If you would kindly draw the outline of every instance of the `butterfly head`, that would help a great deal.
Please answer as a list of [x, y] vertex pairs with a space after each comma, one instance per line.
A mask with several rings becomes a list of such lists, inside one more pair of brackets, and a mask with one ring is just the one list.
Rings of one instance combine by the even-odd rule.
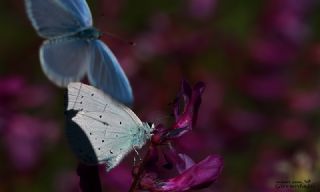
[[134, 137], [133, 142], [133, 146], [138, 147], [136, 148], [141, 148], [145, 143], [145, 142], [151, 138], [153, 129], [154, 129], [154, 125], [155, 124], [151, 123], [144, 122], [142, 126], [137, 129], [137, 132]]
[[143, 129], [144, 135], [149, 136], [151, 136], [151, 132], [153, 131], [155, 127], [154, 123], [148, 122], [144, 122], [146, 123], [142, 123], [144, 124]]
[[150, 127], [150, 128], [152, 131], [155, 127], [154, 123], [150, 122], [145, 123]]

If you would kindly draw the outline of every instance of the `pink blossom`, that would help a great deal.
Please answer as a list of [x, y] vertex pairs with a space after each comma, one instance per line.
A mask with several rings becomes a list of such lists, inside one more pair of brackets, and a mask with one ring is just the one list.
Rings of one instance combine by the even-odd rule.
[[[147, 175], [147, 179], [143, 180], [144, 182], [141, 186], [151, 191], [158, 192], [171, 192], [186, 191], [191, 189], [200, 188], [208, 185], [212, 183], [217, 179], [221, 172], [223, 167], [223, 162], [221, 157], [216, 155], [210, 155], [203, 160], [198, 163], [191, 166], [184, 171], [179, 175], [170, 179], [162, 181], [155, 181], [155, 175]], [[147, 180], [149, 182], [145, 182]]]

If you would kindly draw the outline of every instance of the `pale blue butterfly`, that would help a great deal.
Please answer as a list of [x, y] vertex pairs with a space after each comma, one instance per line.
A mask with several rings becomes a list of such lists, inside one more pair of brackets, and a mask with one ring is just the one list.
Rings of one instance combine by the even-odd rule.
[[92, 86], [87, 85], [80, 83], [70, 83], [68, 86], [66, 105], [66, 116], [67, 124], [66, 131], [68, 140], [72, 149], [77, 157], [83, 162], [87, 164], [105, 164], [108, 171], [115, 167], [130, 151], [141, 148], [151, 136], [154, 128], [153, 124], [141, 122], [141, 121], [129, 108], [114, 100], [106, 94]]
[[125, 74], [114, 55], [111, 51], [102, 41], [98, 40], [101, 34], [97, 29], [92, 26], [92, 18], [90, 10], [85, 0], [25, 0], [27, 13], [31, 21], [39, 36], [47, 39], [42, 45], [40, 49], [40, 60], [42, 68], [47, 77], [58, 86], [65, 87], [71, 82], [79, 81], [86, 73], [91, 84], [106, 92], [119, 101], [126, 104], [131, 104], [133, 100], [131, 87]]

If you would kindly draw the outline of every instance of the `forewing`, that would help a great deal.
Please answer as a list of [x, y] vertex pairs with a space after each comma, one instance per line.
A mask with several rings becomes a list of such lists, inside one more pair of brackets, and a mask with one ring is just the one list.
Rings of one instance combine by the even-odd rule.
[[83, 27], [88, 27], [92, 26], [92, 16], [88, 5], [86, 1], [87, 0], [59, 0], [59, 3], [61, 3], [65, 9], [66, 10], [70, 11], [77, 19], [80, 23], [82, 28]]
[[90, 60], [90, 45], [88, 41], [80, 39], [72, 38], [63, 38], [59, 39], [53, 40], [48, 40], [44, 42], [40, 49], [40, 60], [42, 68], [44, 72], [51, 81], [57, 85], [62, 87], [66, 87], [70, 82], [78, 81], [86, 74]]
[[92, 26], [92, 17], [89, 9], [87, 4], [85, 0], [25, 0], [26, 8], [28, 16], [31, 21], [33, 26], [36, 30], [39, 36], [46, 38], [55, 37], [67, 34], [76, 32], [84, 28]]
[[[67, 127], [67, 136], [73, 150], [80, 160], [88, 164], [106, 163], [108, 171], [119, 163], [127, 153], [131, 150], [133, 146], [141, 145], [146, 141], [137, 139], [142, 130], [143, 125], [139, 118], [128, 108], [114, 100], [112, 98], [101, 91], [91, 86], [80, 83], [70, 83], [68, 86], [67, 101], [67, 110], [66, 112], [67, 122], [71, 122]], [[140, 143], [136, 143], [138, 140]]]
[[89, 69], [88, 76], [89, 80], [91, 84], [109, 94], [118, 101], [127, 105], [132, 105], [133, 99], [132, 90], [129, 82], [125, 74], [118, 61], [114, 55], [108, 47], [100, 40], [92, 41], [93, 46], [92, 51], [93, 51], [92, 55], [93, 55]]
[[118, 102], [100, 90], [92, 86], [77, 82], [68, 84], [67, 102], [67, 106], [66, 110], [72, 110], [90, 112], [107, 112], [117, 114], [121, 116], [125, 119], [129, 119], [135, 122], [137, 125], [142, 126], [141, 120], [127, 107]]
[[[73, 130], [67, 127], [67, 136], [72, 149], [80, 160], [88, 164], [107, 164], [107, 170], [109, 170], [116, 166], [132, 148], [133, 144], [132, 143], [134, 138], [139, 130], [136, 123], [132, 119], [128, 119], [124, 116], [107, 111], [108, 112], [87, 112], [81, 111], [75, 115], [72, 119], [79, 127], [82, 131], [77, 130]], [[82, 132], [82, 138], [85, 135], [87, 141], [91, 144], [88, 147], [88, 142], [82, 142], [83, 140], [76, 134], [73, 132]]]

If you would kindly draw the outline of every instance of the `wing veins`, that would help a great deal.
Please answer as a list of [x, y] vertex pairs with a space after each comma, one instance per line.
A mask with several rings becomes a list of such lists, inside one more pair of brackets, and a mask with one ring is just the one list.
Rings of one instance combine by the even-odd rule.
[[[95, 120], [103, 124], [104, 123], [108, 123], [106, 122], [101, 120], [87, 115], [83, 113], [82, 114], [78, 114], [84, 116], [91, 119]], [[117, 132], [120, 133], [126, 133], [128, 135], [132, 135], [134, 134], [123, 132]], [[119, 127], [114, 125], [113, 125], [113, 127]], [[107, 127], [104, 128], [107, 129]], [[123, 128], [122, 126], [121, 128]], [[116, 133], [115, 131], [114, 133]]]

